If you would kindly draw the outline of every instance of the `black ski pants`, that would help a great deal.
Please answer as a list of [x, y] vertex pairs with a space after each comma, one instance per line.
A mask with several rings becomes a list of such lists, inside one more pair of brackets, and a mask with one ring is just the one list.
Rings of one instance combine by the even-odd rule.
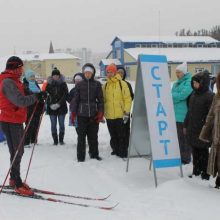
[[200, 148], [193, 146], [192, 147], [193, 163], [193, 174], [197, 174], [198, 175], [202, 173], [207, 173], [207, 169], [209, 153], [209, 149], [207, 148]]
[[[17, 124], [5, 122], [1, 122], [2, 131], [3, 131], [6, 137], [7, 143], [9, 149], [10, 155], [10, 162], [12, 163], [14, 157], [19, 145], [21, 141], [24, 130], [23, 128], [23, 124]], [[23, 186], [22, 185], [22, 181], [20, 175], [20, 165], [22, 157], [24, 152], [24, 148], [23, 143], [22, 143], [19, 150], [15, 160], [12, 167], [10, 174], [10, 178], [14, 180], [17, 187]]]
[[121, 118], [117, 118], [119, 119], [107, 119], [107, 124], [110, 135], [110, 145], [113, 151], [117, 156], [122, 157], [127, 157], [127, 153], [128, 149], [127, 150], [128, 144], [128, 142], [126, 138], [126, 130], [127, 128], [123, 122], [123, 119]]
[[191, 162], [191, 147], [187, 144], [185, 134], [184, 136], [183, 129], [183, 123], [181, 122], [176, 122], [178, 138], [180, 151], [181, 159], [183, 164], [187, 164]]
[[89, 153], [91, 158], [96, 158], [99, 156], [98, 145], [98, 135], [99, 125], [94, 119], [94, 117], [87, 117], [77, 116], [78, 127], [77, 128], [78, 139], [77, 148], [77, 157], [78, 161], [83, 161], [85, 160], [86, 150], [86, 135], [87, 137], [89, 148]]
[[[37, 144], [37, 133], [40, 121], [40, 114], [34, 114], [34, 116], [33, 116], [28, 129], [26, 134], [25, 139], [24, 145], [28, 145], [34, 143], [35, 143], [35, 139]], [[26, 123], [26, 127], [27, 126], [29, 119], [28, 119]]]

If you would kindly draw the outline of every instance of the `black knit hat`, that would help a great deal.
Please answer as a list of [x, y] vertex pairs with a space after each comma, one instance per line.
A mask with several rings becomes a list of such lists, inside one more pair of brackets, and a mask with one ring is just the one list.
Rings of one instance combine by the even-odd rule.
[[14, 70], [18, 68], [23, 66], [24, 65], [22, 60], [18, 57], [17, 56], [13, 56], [9, 58], [6, 63], [6, 69], [10, 70]]
[[56, 75], [60, 75], [60, 71], [55, 67], [52, 72], [52, 76]]

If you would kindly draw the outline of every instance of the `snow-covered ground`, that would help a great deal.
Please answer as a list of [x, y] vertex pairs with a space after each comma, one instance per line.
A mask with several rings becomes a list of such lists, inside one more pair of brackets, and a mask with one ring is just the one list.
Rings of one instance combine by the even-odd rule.
[[[66, 145], [62, 146], [53, 146], [50, 129], [50, 122], [48, 116], [44, 116], [39, 136], [39, 143], [36, 147], [29, 175], [27, 181], [31, 186], [58, 192], [95, 197], [104, 196], [111, 193], [111, 197], [105, 201], [88, 201], [77, 199], [66, 198], [62, 197], [62, 199], [68, 201], [100, 205], [112, 205], [120, 201], [120, 205], [111, 211], [107, 211], [91, 208], [86, 208], [64, 204], [30, 199], [2, 194], [0, 196], [0, 220], [87, 220], [91, 219], [98, 220], [160, 220], [164, 219], [175, 220], [207, 220], [208, 218], [214, 220], [219, 220], [219, 211], [220, 191], [210, 187], [210, 184], [214, 186], [214, 180], [207, 181], [203, 181], [199, 178], [190, 179], [186, 176], [191, 173], [192, 165], [183, 166], [184, 178], [180, 178], [180, 173], [178, 168], [157, 170], [159, 187], [155, 188], [154, 181], [153, 172], [149, 170], [149, 161], [143, 158], [130, 159], [129, 173], [126, 173], [126, 162], [115, 156], [110, 156], [111, 150], [109, 144], [109, 136], [106, 124], [101, 124], [99, 134], [99, 145], [100, 155], [103, 159], [102, 161], [92, 160], [87, 155], [85, 163], [78, 163], [76, 157], [76, 133], [73, 127], [69, 127], [67, 117], [66, 120], [66, 132], [65, 139]], [[9, 167], [9, 155], [7, 145], [0, 143], [0, 182], [2, 183]], [[26, 148], [22, 161], [21, 168], [21, 174], [24, 179], [32, 148], [31, 150]]]

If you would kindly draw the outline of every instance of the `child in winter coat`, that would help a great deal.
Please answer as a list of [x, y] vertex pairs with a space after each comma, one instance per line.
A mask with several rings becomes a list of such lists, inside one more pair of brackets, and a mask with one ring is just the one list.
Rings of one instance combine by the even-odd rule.
[[193, 170], [192, 174], [196, 176], [201, 175], [201, 178], [208, 180], [209, 176], [206, 171], [207, 169], [209, 151], [210, 143], [204, 142], [199, 139], [199, 135], [205, 122], [205, 120], [211, 105], [213, 99], [214, 93], [210, 91], [209, 87], [210, 81], [209, 74], [203, 72], [199, 73], [192, 77], [192, 84], [193, 92], [189, 100], [189, 105], [187, 115], [184, 122], [184, 128], [186, 128], [186, 132], [187, 144], [192, 148], [193, 164]]
[[[39, 126], [40, 118], [41, 114], [43, 114], [44, 104], [44, 103], [43, 99], [38, 102], [38, 103], [34, 114], [31, 121], [25, 137], [24, 147], [31, 147], [31, 144], [36, 144], [37, 142], [37, 138]], [[27, 70], [25, 73], [25, 78], [23, 79], [23, 83], [24, 87], [25, 95], [30, 95], [42, 92], [36, 80], [35, 79], [35, 72], [31, 70]], [[27, 116], [26, 127], [28, 123], [32, 113], [35, 107], [35, 105], [30, 105], [32, 106], [28, 106], [27, 110], [28, 110]]]
[[76, 85], [75, 96], [71, 104], [72, 116], [72, 121], [74, 125], [77, 116], [77, 132], [78, 136], [77, 151], [77, 156], [78, 162], [84, 162], [86, 154], [86, 145], [85, 140], [87, 135], [89, 147], [89, 154], [91, 159], [103, 160], [99, 155], [98, 146], [98, 136], [99, 124], [103, 119], [103, 95], [101, 85], [102, 84], [94, 79], [95, 73], [96, 72], [95, 68], [92, 64], [88, 63], [83, 66], [82, 70], [83, 74], [83, 80]]
[[220, 73], [218, 73], [216, 80], [217, 92], [214, 97], [213, 100], [212, 104], [207, 117], [206, 120], [205, 124], [203, 127], [199, 138], [204, 141], [212, 143], [208, 161], [208, 165], [207, 172], [208, 174], [213, 176], [213, 177], [217, 176], [215, 184], [216, 184], [215, 188], [220, 188]]

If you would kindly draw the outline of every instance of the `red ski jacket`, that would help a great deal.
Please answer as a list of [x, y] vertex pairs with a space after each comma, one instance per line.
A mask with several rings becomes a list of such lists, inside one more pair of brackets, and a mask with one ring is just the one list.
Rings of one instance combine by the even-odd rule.
[[25, 107], [15, 106], [17, 105], [13, 104], [3, 92], [3, 88], [4, 80], [6, 79], [10, 79], [14, 81], [18, 89], [23, 96], [24, 96], [24, 90], [23, 85], [20, 81], [18, 76], [17, 75], [5, 72], [5, 73], [0, 75], [0, 121], [5, 122], [16, 123], [21, 124], [25, 122], [27, 117], [27, 108]]

